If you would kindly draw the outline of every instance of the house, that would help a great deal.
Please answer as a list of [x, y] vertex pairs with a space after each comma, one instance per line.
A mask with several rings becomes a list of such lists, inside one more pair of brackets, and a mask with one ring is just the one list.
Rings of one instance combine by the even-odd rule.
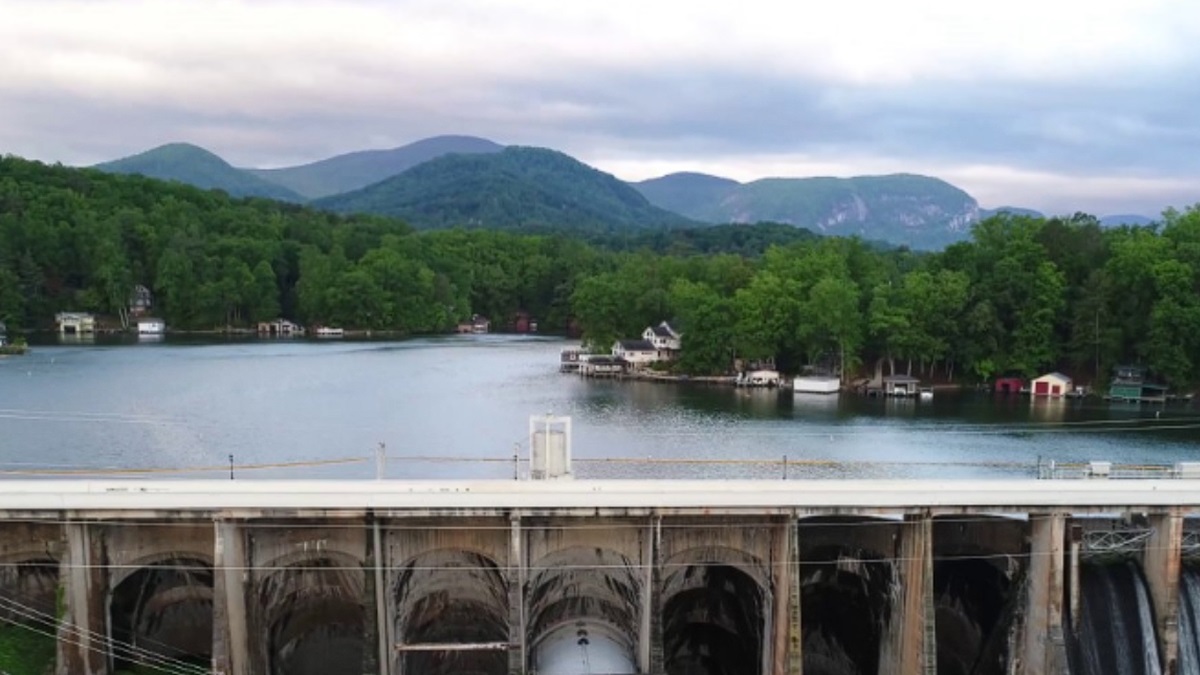
[[165, 333], [165, 321], [161, 319], [145, 317], [147, 318], [140, 318], [137, 323], [137, 330], [139, 335], [161, 335]]
[[82, 334], [95, 332], [95, 319], [93, 315], [89, 313], [73, 312], [61, 312], [55, 315], [56, 324], [60, 333], [65, 334]]
[[1023, 380], [1018, 377], [1001, 377], [996, 380], [994, 388], [995, 393], [1002, 394], [1015, 394], [1020, 393], [1024, 385]]
[[675, 358], [681, 349], [681, 334], [670, 326], [668, 322], [662, 321], [659, 325], [648, 327], [642, 332], [642, 339], [651, 343], [658, 352], [658, 360], [671, 360]]
[[1114, 378], [1110, 384], [1109, 399], [1124, 401], [1138, 401], [1161, 402], [1166, 401], [1166, 385], [1147, 382], [1145, 369], [1138, 366], [1126, 366], [1117, 366], [1114, 372]]
[[780, 375], [778, 371], [774, 370], [770, 370], [760, 369], [761, 370], [745, 371], [739, 374], [735, 383], [737, 386], [754, 387], [777, 387], [780, 383]]
[[894, 396], [901, 397], [916, 396], [919, 391], [919, 386], [920, 382], [918, 378], [908, 375], [898, 375], [895, 374], [883, 377], [883, 393], [887, 396]]
[[611, 356], [593, 355], [580, 362], [579, 372], [584, 376], [597, 377], [614, 377], [623, 374], [629, 370], [631, 364], [622, 358]]
[[1042, 375], [1031, 382], [1031, 393], [1036, 397], [1050, 397], [1057, 398], [1066, 395], [1072, 388], [1072, 381], [1070, 377], [1058, 372], [1053, 372]]
[[484, 316], [474, 313], [469, 321], [460, 322], [457, 327], [456, 332], [462, 334], [485, 334], [490, 332], [490, 321]]
[[260, 335], [267, 336], [300, 336], [305, 334], [305, 328], [286, 319], [280, 318], [272, 322], [260, 322], [257, 326], [257, 331]]
[[153, 302], [153, 297], [151, 291], [144, 285], [139, 284], [134, 286], [129, 298], [128, 307], [130, 317], [140, 317], [146, 314], [152, 306]]
[[613, 345], [611, 355], [624, 360], [633, 368], [653, 363], [659, 360], [658, 351], [652, 342], [645, 340], [618, 340]]

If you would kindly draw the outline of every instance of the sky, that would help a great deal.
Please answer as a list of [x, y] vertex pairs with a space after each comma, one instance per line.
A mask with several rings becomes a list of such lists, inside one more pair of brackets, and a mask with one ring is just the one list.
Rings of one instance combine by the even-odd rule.
[[0, 153], [83, 166], [178, 141], [199, 144], [238, 166], [273, 167], [303, 163], [354, 150], [392, 148], [437, 134], [474, 134], [502, 143], [555, 148], [628, 181], [679, 171], [700, 171], [747, 181], [768, 176], [859, 175], [905, 172], [938, 176], [970, 192], [984, 207], [1021, 206], [1053, 213], [1156, 214], [1200, 202], [1200, 6], [1196, 0], [687, 0], [0, 0]]

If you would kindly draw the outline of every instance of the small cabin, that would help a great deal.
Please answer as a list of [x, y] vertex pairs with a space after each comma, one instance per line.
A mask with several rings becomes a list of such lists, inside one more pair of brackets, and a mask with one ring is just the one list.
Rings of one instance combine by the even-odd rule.
[[901, 397], [917, 396], [920, 386], [920, 382], [918, 378], [908, 375], [891, 375], [883, 378], [883, 392], [886, 396]]
[[1064, 396], [1072, 390], [1072, 379], [1068, 376], [1058, 372], [1053, 372], [1042, 375], [1031, 382], [1031, 392], [1034, 397], [1049, 397], [1056, 398]]
[[94, 333], [96, 327], [95, 318], [91, 313], [73, 312], [61, 312], [55, 315], [56, 324], [60, 333], [77, 335], [81, 334]]
[[1024, 386], [1023, 380], [1018, 377], [1001, 377], [996, 380], [994, 387], [995, 394], [1017, 394], [1021, 392]]
[[483, 316], [478, 314], [474, 314], [469, 321], [462, 322], [458, 324], [456, 332], [463, 334], [485, 334], [490, 332], [490, 320]]
[[165, 321], [157, 318], [142, 318], [137, 321], [137, 331], [139, 335], [161, 335], [165, 333]]

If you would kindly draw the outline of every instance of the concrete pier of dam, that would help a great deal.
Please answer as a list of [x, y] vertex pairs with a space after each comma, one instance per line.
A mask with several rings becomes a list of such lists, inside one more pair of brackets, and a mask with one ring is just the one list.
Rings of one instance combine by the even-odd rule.
[[1163, 673], [1177, 672], [1180, 568], [1200, 547], [1200, 480], [882, 481], [359, 481], [6, 481], [0, 491], [0, 614], [7, 622], [57, 634], [56, 674], [99, 675], [151, 664], [168, 673], [209, 672], [225, 675], [485, 675], [598, 673], [816, 675], [851, 672], [914, 675], [1066, 673], [1065, 641], [1082, 558], [1114, 555], [1138, 561], [1150, 591]]

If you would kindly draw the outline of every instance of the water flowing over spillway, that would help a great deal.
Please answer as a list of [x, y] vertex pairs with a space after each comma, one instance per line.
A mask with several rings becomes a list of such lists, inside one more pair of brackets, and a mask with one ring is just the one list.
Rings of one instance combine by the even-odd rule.
[[1179, 606], [1180, 610], [1179, 629], [1179, 675], [1200, 675], [1200, 567], [1185, 567], [1181, 573]]
[[1076, 634], [1072, 651], [1072, 675], [1161, 675], [1152, 609], [1144, 580], [1138, 567], [1132, 561], [1112, 564], [1084, 564], [1080, 566], [1080, 617], [1073, 617]]

